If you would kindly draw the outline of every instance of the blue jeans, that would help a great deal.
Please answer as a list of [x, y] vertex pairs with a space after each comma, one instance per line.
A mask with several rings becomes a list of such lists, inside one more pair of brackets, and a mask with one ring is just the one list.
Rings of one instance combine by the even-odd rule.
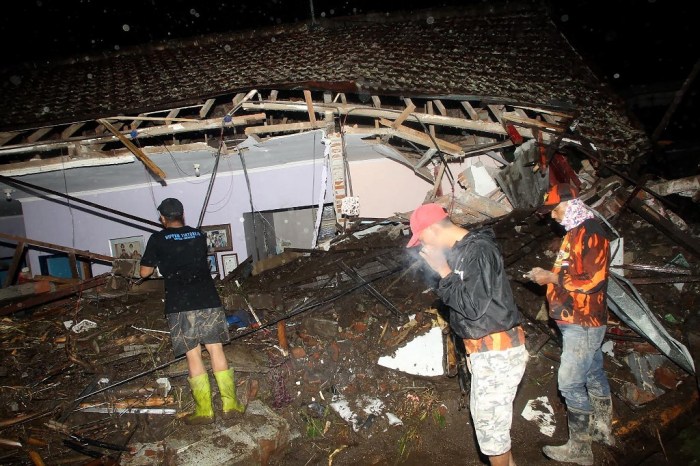
[[603, 369], [603, 358], [601, 347], [606, 332], [607, 326], [593, 327], [584, 327], [574, 324], [558, 324], [563, 337], [563, 347], [558, 375], [558, 383], [559, 389], [566, 401], [567, 408], [576, 412], [589, 414], [593, 411], [588, 394], [599, 397], [610, 397], [610, 389], [606, 374]]

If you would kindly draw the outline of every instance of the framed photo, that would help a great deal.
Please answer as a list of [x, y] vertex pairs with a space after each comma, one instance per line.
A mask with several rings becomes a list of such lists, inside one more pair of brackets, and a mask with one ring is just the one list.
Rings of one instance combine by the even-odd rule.
[[123, 272], [135, 278], [140, 278], [140, 261], [144, 251], [144, 243], [143, 236], [134, 236], [132, 237], [128, 237], [112, 239], [110, 241], [110, 252], [113, 257], [124, 262], [128, 260], [131, 264], [130, 270]]
[[218, 262], [216, 254], [212, 254], [207, 256], [207, 261], [209, 266], [209, 270], [211, 274], [217, 274], [218, 272]]
[[112, 256], [117, 259], [132, 259], [140, 261], [144, 251], [144, 243], [143, 236], [135, 236], [129, 237], [110, 239], [110, 251]]
[[223, 275], [226, 276], [235, 269], [238, 265], [238, 259], [236, 253], [229, 254], [225, 254], [221, 255], [222, 259]]
[[221, 224], [223, 225], [202, 226], [201, 229], [206, 235], [208, 249], [210, 253], [224, 251], [229, 251], [233, 250], [230, 224]]

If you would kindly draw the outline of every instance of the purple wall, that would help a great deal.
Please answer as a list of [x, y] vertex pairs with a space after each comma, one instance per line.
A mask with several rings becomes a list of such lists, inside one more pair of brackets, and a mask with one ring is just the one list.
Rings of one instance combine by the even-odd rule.
[[[26, 236], [33, 239], [109, 255], [110, 251], [109, 240], [116, 238], [143, 235], [145, 243], [151, 233], [107, 219], [44, 199], [22, 200]], [[69, 193], [74, 196], [140, 217], [156, 221], [158, 216], [156, 207], [161, 200], [168, 197], [175, 197], [181, 200], [185, 208], [186, 221], [190, 225], [196, 225], [208, 185], [208, 177], [171, 180], [165, 188], [153, 182], [152, 186], [141, 185], [88, 193]], [[318, 159], [315, 164], [310, 161], [248, 170], [255, 209], [260, 211], [317, 205], [323, 159]], [[231, 224], [233, 240], [233, 250], [241, 261], [248, 257], [241, 214], [250, 211], [249, 197], [243, 171], [219, 171], [210, 198], [208, 210], [202, 225]], [[40, 272], [37, 252], [30, 252], [29, 259], [33, 275]], [[93, 265], [93, 274], [99, 274], [109, 270], [107, 266]], [[326, 195], [326, 202], [331, 202], [332, 194], [329, 188]], [[312, 193], [312, 185], [316, 192]]]
[[[0, 217], [0, 232], [11, 235], [20, 236], [26, 236], [23, 218], [21, 215]], [[0, 258], [5, 257], [13, 257], [16, 248], [0, 246]]]

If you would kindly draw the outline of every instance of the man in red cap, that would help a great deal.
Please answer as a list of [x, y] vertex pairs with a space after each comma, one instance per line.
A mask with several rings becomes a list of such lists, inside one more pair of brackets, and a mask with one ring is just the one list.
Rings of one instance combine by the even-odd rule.
[[419, 206], [411, 215], [410, 224], [413, 235], [407, 247], [422, 245], [420, 255], [440, 277], [437, 294], [449, 310], [450, 327], [463, 340], [469, 356], [469, 367], [471, 372], [470, 409], [480, 449], [494, 466], [514, 466], [510, 435], [514, 397], [525, 370], [528, 354], [525, 348], [525, 337], [521, 324], [521, 316], [515, 304], [510, 285], [504, 270], [503, 257], [494, 239], [494, 233], [490, 228], [470, 231], [451, 222], [443, 208], [435, 203]]
[[551, 217], [567, 230], [552, 270], [548, 271], [538, 267], [531, 270], [526, 276], [538, 284], [547, 286], [547, 298], [549, 306], [549, 316], [557, 323], [563, 338], [563, 347], [558, 376], [559, 389], [566, 401], [570, 441], [561, 446], [544, 446], [543, 451], [547, 457], [560, 461], [586, 465], [593, 465], [592, 440], [601, 441], [611, 446], [613, 442], [611, 427], [612, 407], [609, 384], [603, 368], [603, 359], [601, 347], [606, 330], [607, 318], [606, 296], [609, 265], [609, 242], [599, 222], [595, 220], [593, 212], [579, 199], [576, 188], [568, 184], [557, 184], [546, 193], [544, 205], [537, 211], [542, 214], [551, 212]]

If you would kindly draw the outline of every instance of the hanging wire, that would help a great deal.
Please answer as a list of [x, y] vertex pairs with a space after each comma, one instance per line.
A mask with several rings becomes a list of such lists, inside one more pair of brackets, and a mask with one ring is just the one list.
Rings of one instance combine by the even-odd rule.
[[[219, 145], [216, 156], [215, 161], [210, 180], [209, 186], [208, 186], [204, 202], [202, 207], [197, 225], [197, 228], [201, 228], [206, 212], [206, 210], [211, 194], [218, 169], [220, 158], [222, 148], [224, 144], [223, 140], [224, 126], [226, 121], [226, 117], [222, 121], [222, 125], [221, 127]], [[234, 129], [235, 132], [235, 126]]]

